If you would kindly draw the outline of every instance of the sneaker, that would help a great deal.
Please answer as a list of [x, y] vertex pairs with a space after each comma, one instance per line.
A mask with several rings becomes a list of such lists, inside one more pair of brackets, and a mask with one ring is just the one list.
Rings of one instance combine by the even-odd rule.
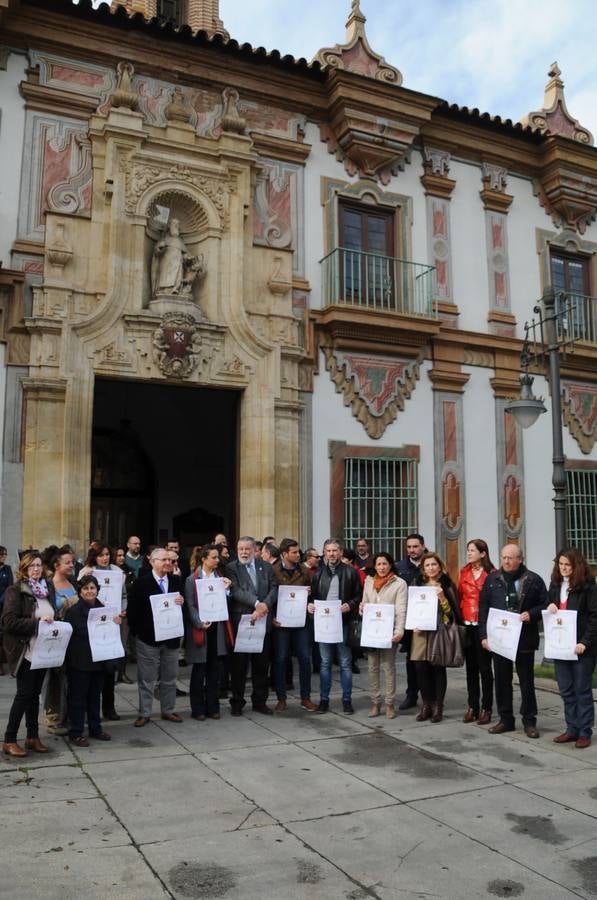
[[317, 708], [317, 711], [321, 713], [327, 713], [329, 710], [329, 701], [324, 700], [320, 700], [319, 704]]
[[352, 705], [351, 701], [347, 701], [343, 702], [343, 710], [345, 714], [350, 714], [348, 715], [354, 714], [354, 709]]

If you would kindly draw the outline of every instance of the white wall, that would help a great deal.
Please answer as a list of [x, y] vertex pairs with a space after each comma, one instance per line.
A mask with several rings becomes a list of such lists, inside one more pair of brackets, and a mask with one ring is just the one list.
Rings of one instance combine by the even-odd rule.
[[18, 85], [25, 77], [26, 59], [24, 55], [11, 53], [8, 59], [7, 70], [0, 73], [0, 109], [1, 113], [0, 126], [0, 260], [5, 268], [10, 268], [12, 242], [16, 239], [21, 168], [23, 153], [23, 141], [25, 114], [24, 101], [19, 93]]
[[451, 197], [451, 227], [453, 299], [460, 311], [458, 326], [462, 329], [486, 332], [489, 301], [485, 214], [479, 194], [482, 187], [480, 167], [451, 160], [449, 176], [457, 182]]

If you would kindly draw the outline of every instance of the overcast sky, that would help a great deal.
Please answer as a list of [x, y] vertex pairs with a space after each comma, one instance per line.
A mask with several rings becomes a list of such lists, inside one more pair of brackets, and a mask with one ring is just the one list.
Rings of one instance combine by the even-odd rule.
[[[367, 17], [367, 34], [372, 47], [403, 73], [404, 86], [516, 121], [527, 112], [541, 108], [548, 69], [556, 59], [562, 71], [569, 111], [597, 137], [597, 0], [361, 0], [361, 9]], [[318, 49], [344, 41], [344, 28], [351, 0], [220, 0], [220, 14], [233, 39], [311, 59]]]

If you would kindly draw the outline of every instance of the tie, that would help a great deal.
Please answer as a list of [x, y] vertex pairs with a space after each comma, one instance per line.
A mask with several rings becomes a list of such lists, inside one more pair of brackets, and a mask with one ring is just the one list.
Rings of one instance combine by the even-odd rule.
[[257, 582], [256, 573], [254, 568], [252, 564], [247, 564], [246, 568], [247, 568], [248, 573], [254, 588], [258, 587], [257, 586]]
[[165, 593], [165, 588], [164, 583], [165, 579], [164, 578], [160, 578], [159, 580], [159, 584], [161, 592], [164, 593]]

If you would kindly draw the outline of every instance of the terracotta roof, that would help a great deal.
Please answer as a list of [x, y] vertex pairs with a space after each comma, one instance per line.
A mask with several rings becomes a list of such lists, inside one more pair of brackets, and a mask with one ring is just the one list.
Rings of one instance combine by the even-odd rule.
[[466, 106], [461, 106], [444, 100], [439, 105], [436, 111], [459, 120], [490, 127], [494, 129], [516, 135], [526, 139], [531, 139], [540, 144], [545, 136], [540, 129], [514, 122], [509, 118], [503, 119], [498, 115], [492, 115], [487, 112], [482, 112], [477, 108], [470, 109]]

